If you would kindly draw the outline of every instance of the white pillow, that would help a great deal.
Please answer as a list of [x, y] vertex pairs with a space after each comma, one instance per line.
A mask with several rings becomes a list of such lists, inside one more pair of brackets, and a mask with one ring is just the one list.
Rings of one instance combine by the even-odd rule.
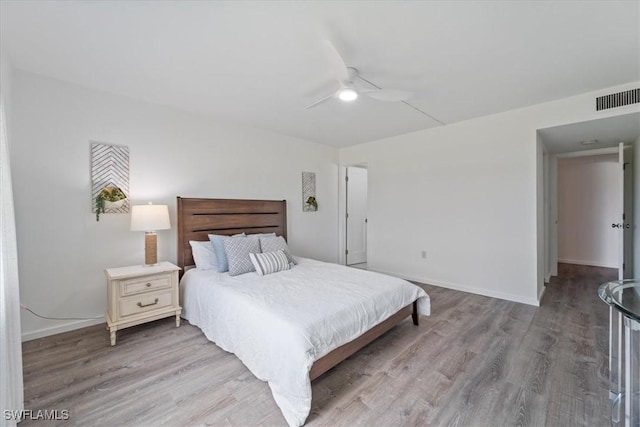
[[213, 246], [210, 241], [189, 241], [192, 249], [192, 253], [196, 268], [201, 269], [217, 269], [217, 261], [215, 253]]
[[282, 249], [274, 252], [256, 253], [249, 253], [249, 257], [257, 273], [261, 276], [290, 269], [289, 261]]

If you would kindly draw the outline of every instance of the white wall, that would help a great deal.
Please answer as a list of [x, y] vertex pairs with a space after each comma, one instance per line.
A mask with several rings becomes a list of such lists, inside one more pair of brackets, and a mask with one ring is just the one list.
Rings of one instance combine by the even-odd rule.
[[[538, 207], [543, 202], [542, 149], [535, 133], [538, 129], [639, 111], [637, 104], [603, 112], [595, 112], [595, 96], [637, 87], [637, 82], [556, 101], [359, 145], [340, 150], [340, 165], [368, 162], [369, 172], [369, 268], [433, 284], [536, 305], [544, 278], [544, 239], [537, 237], [544, 232], [543, 209]], [[427, 260], [420, 259], [421, 250], [427, 250]]]
[[[197, 197], [286, 199], [288, 203], [288, 236], [293, 253], [329, 261], [337, 261], [337, 199], [338, 184], [337, 149], [302, 140], [263, 131], [218, 123], [209, 118], [104, 93], [23, 72], [15, 72], [13, 81], [14, 125], [12, 152], [19, 251], [22, 302], [42, 315], [57, 317], [90, 317], [103, 315], [106, 302], [104, 268], [137, 264], [143, 261], [143, 233], [129, 231], [129, 215], [118, 214], [102, 215], [98, 223], [91, 212], [90, 185], [90, 141], [127, 145], [130, 149], [130, 183], [132, 204], [149, 202], [169, 204], [174, 229], [159, 232], [159, 259], [176, 260], [175, 196]], [[23, 338], [33, 338], [103, 321], [45, 321], [23, 312]], [[319, 212], [303, 213], [301, 197], [301, 171], [315, 171]]]
[[12, 90], [11, 85], [12, 70], [8, 58], [4, 54], [0, 52], [0, 93], [2, 93], [2, 99], [5, 110], [7, 133], [9, 138], [10, 138], [12, 127], [11, 120], [12, 122]]
[[558, 159], [558, 262], [616, 268], [618, 264], [618, 231], [611, 228], [611, 224], [619, 222], [619, 190], [618, 156], [616, 154]]

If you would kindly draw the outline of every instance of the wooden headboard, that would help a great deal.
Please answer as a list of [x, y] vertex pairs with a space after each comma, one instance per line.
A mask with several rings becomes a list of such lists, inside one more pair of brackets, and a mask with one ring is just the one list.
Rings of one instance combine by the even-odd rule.
[[208, 234], [231, 235], [243, 232], [249, 234], [274, 232], [287, 240], [286, 201], [222, 199], [188, 198], [177, 197], [178, 228], [178, 266], [183, 268], [195, 265], [194, 263], [189, 240], [202, 241], [208, 240]]

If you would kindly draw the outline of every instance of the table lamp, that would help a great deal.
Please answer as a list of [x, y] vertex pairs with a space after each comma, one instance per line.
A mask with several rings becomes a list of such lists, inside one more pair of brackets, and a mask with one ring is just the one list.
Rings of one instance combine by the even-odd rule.
[[171, 229], [168, 209], [168, 205], [154, 205], [150, 203], [147, 205], [140, 205], [132, 206], [131, 221], [131, 231], [145, 231], [145, 265], [149, 266], [157, 264], [157, 234], [154, 232], [158, 230]]

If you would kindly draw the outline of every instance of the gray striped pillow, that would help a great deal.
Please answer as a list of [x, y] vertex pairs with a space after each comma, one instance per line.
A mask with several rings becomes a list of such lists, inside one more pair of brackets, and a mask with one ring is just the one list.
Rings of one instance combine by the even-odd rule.
[[283, 250], [279, 250], [274, 252], [254, 253], [250, 253], [249, 257], [257, 273], [261, 276], [290, 269], [290, 264]]

